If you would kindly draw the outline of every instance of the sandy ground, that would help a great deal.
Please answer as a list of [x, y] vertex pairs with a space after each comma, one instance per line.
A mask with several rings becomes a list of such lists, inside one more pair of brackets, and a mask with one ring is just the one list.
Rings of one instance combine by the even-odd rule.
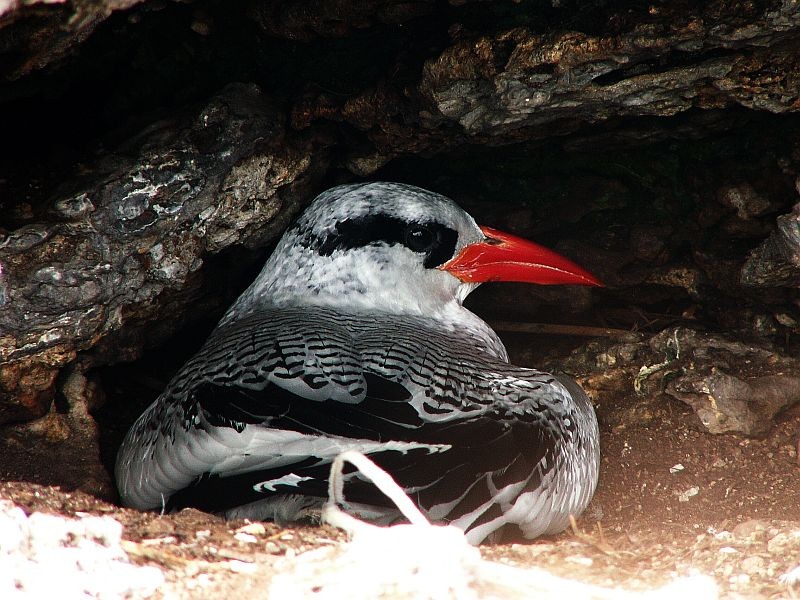
[[[791, 571], [800, 566], [800, 469], [796, 452], [800, 420], [800, 410], [783, 415], [767, 437], [757, 440], [731, 435], [715, 436], [695, 430], [690, 409], [664, 395], [645, 400], [632, 394], [607, 403], [600, 398], [597, 408], [601, 424], [603, 453], [601, 479], [595, 498], [575, 528], [549, 540], [481, 547], [483, 558], [525, 568], [540, 567], [563, 577], [604, 586], [634, 590], [654, 589], [683, 576], [703, 574], [713, 577], [723, 598], [773, 598], [796, 597]], [[283, 529], [268, 523], [229, 522], [191, 509], [165, 516], [123, 509], [82, 492], [65, 492], [55, 487], [18, 481], [0, 482], [0, 498], [8, 498], [29, 513], [41, 511], [63, 515], [111, 515], [124, 525], [123, 547], [134, 563], [155, 566], [165, 571], [166, 582], [155, 597], [198, 598], [219, 592], [265, 597], [274, 573], [287, 571], [302, 553], [343, 543], [347, 536], [330, 526]], [[386, 562], [391, 562], [396, 548], [384, 548]]]

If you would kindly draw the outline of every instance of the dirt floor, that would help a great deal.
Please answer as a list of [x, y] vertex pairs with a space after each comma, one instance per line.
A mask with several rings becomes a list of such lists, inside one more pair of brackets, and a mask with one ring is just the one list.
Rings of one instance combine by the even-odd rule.
[[[484, 558], [521, 567], [540, 567], [564, 577], [609, 587], [642, 590], [657, 588], [681, 576], [706, 573], [716, 581], [722, 598], [786, 598], [800, 594], [788, 573], [800, 566], [800, 470], [797, 453], [800, 411], [785, 413], [766, 438], [757, 440], [731, 435], [714, 436], [696, 430], [692, 412], [681, 403], [662, 395], [644, 400], [632, 394], [597, 406], [602, 432], [602, 471], [596, 496], [574, 531], [528, 543], [482, 547]], [[167, 584], [161, 593], [166, 597], [208, 597], [216, 591], [254, 593], [263, 598], [265, 586], [277, 570], [287, 569], [287, 560], [309, 550], [343, 542], [346, 535], [328, 526], [281, 529], [274, 525], [230, 522], [193, 510], [163, 516], [122, 509], [82, 492], [64, 493], [57, 488], [19, 481], [0, 482], [0, 498], [9, 498], [28, 512], [43, 511], [73, 516], [77, 513], [111, 515], [124, 524], [124, 548], [136, 563], [155, 565], [166, 571]]]

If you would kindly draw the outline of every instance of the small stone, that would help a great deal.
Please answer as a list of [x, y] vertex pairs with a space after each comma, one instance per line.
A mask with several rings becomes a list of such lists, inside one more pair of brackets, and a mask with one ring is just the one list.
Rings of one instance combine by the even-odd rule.
[[718, 201], [730, 208], [735, 209], [738, 217], [743, 220], [749, 220], [770, 210], [771, 204], [769, 200], [759, 193], [748, 183], [734, 185], [727, 185], [719, 189], [717, 193]]
[[766, 561], [761, 556], [750, 556], [741, 561], [740, 565], [742, 570], [746, 573], [753, 575], [757, 575], [764, 572]]
[[786, 327], [793, 328], [798, 327], [798, 322], [794, 318], [787, 314], [783, 313], [778, 313], [773, 316], [777, 322]]
[[691, 497], [698, 495], [700, 490], [698, 486], [693, 486], [688, 489], [679, 495], [678, 498], [680, 502], [688, 502]]
[[170, 521], [166, 519], [154, 519], [147, 523], [143, 532], [143, 533], [149, 537], [155, 538], [175, 533], [175, 525]]
[[254, 573], [257, 569], [257, 565], [250, 563], [238, 560], [231, 560], [226, 563], [226, 565], [230, 571], [237, 573], [248, 574]]
[[257, 523], [249, 523], [241, 527], [236, 530], [237, 533], [244, 533], [252, 535], [266, 535], [266, 529], [262, 523], [255, 522]]
[[731, 577], [730, 581], [732, 585], [744, 586], [750, 584], [751, 579], [749, 575], [745, 573], [741, 573]]
[[280, 551], [280, 547], [274, 542], [270, 541], [265, 544], [264, 551], [269, 554], [278, 554]]
[[800, 546], [800, 531], [794, 531], [790, 533], [779, 533], [770, 539], [767, 543], [767, 549], [769, 553], [779, 554], [787, 551], [796, 549], [797, 546]]
[[748, 538], [760, 533], [766, 532], [769, 526], [769, 524], [765, 521], [756, 519], [752, 519], [736, 525], [733, 529], [733, 534], [739, 538]]
[[257, 537], [248, 533], [240, 532], [232, 536], [238, 541], [244, 543], [257, 543], [258, 539]]

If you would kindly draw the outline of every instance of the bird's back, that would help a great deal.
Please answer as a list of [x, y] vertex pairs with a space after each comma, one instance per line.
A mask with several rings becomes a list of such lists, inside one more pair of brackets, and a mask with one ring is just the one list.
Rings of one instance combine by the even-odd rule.
[[[526, 537], [558, 531], [585, 508], [595, 488], [599, 458], [597, 425], [592, 406], [576, 384], [538, 371], [511, 366], [493, 353], [487, 342], [471, 332], [442, 327], [432, 319], [364, 312], [349, 314], [329, 308], [304, 306], [291, 308], [269, 308], [219, 327], [132, 428], [119, 451], [116, 473], [124, 503], [143, 509], [188, 505], [231, 514], [246, 506], [250, 516], [293, 517], [292, 510], [319, 504], [326, 495], [329, 462], [342, 450], [360, 450], [386, 469], [433, 520], [454, 522], [476, 543], [509, 524], [518, 526]], [[379, 514], [389, 504], [380, 492], [354, 474], [347, 481], [348, 499]]]

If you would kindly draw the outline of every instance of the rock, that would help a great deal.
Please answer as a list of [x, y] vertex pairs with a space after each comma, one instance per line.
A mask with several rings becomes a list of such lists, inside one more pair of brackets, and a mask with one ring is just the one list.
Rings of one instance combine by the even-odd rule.
[[[793, 46], [782, 43], [789, 31], [800, 29], [799, 12], [777, 4], [762, 11], [742, 11], [742, 5], [727, 5], [723, 12], [707, 8], [677, 15], [666, 5], [651, 12], [648, 24], [622, 18], [623, 25], [610, 36], [555, 29], [544, 34], [521, 27], [457, 43], [426, 63], [419, 89], [421, 95], [436, 108], [431, 124], [441, 121], [457, 124], [467, 137], [536, 137], [575, 129], [575, 121], [598, 122], [613, 116], [673, 115], [697, 107], [739, 104], [777, 112], [792, 111], [797, 94], [783, 92], [797, 69]], [[769, 81], [761, 71], [776, 60], [783, 75]], [[753, 45], [747, 59], [737, 56], [737, 51], [715, 53], [713, 49], [744, 48]], [[772, 47], [768, 54], [754, 48], [764, 43]], [[694, 56], [690, 64], [677, 59], [681, 56]], [[777, 94], [767, 99], [768, 88]]]
[[699, 494], [701, 489], [697, 486], [692, 486], [684, 491], [677, 493], [679, 502], [689, 502], [691, 498]]
[[[310, 194], [310, 185], [325, 163], [324, 153], [312, 155], [312, 141], [294, 141], [287, 137], [281, 115], [272, 108], [255, 85], [231, 85], [199, 108], [151, 126], [91, 167], [79, 178], [65, 183], [50, 201], [50, 220], [30, 224], [0, 236], [0, 269], [4, 301], [0, 307], [0, 422], [37, 418], [48, 410], [57, 371], [75, 358], [76, 352], [90, 347], [132, 322], [152, 320], [159, 305], [172, 308], [174, 316], [180, 317], [193, 297], [179, 296], [207, 255], [236, 243], [255, 248], [275, 236]], [[158, 315], [169, 320], [168, 308]], [[141, 347], [143, 340], [130, 342]]]
[[800, 545], [800, 531], [795, 530], [790, 532], [782, 532], [777, 534], [767, 541], [767, 551], [771, 554], [785, 554], [789, 552], [796, 552]]
[[390, 0], [379, 0], [375, 2], [365, 3], [348, 1], [306, 0], [302, 3], [281, 1], [255, 4], [251, 7], [251, 13], [259, 25], [270, 34], [290, 39], [311, 40], [318, 36], [343, 36], [357, 29], [361, 29], [378, 24], [400, 24], [417, 17], [425, 17], [435, 10], [430, 2], [397, 2]]
[[667, 358], [658, 371], [668, 394], [684, 402], [693, 408], [704, 428], [713, 433], [737, 432], [753, 436], [763, 435], [771, 428], [775, 415], [800, 401], [800, 377], [795, 376], [800, 365], [796, 359], [780, 355], [768, 349], [740, 342], [717, 335], [679, 328], [669, 332], [664, 332], [650, 339], [651, 348], [661, 350]]
[[[764, 287], [769, 286], [785, 286], [800, 287], [800, 204], [796, 204], [791, 213], [779, 216], [776, 220], [776, 228], [765, 241], [751, 252], [741, 269], [740, 280], [745, 285]], [[800, 178], [797, 183], [800, 191]]]
[[[54, 394], [54, 384], [58, 371], [58, 367], [74, 358], [74, 353], [62, 354], [55, 352], [45, 357], [43, 361], [20, 361], [10, 364], [0, 364], [0, 423], [12, 421], [23, 421], [40, 417], [47, 413], [51, 405]], [[7, 334], [1, 342], [10, 345], [14, 343], [13, 337]]]
[[758, 377], [744, 380], [711, 367], [707, 369], [683, 374], [668, 384], [667, 393], [683, 401], [693, 408], [705, 428], [712, 434], [735, 432], [753, 436], [763, 435], [771, 429], [775, 415], [800, 401], [800, 377], [785, 375]]
[[[137, 4], [142, 0], [78, 0], [67, 3], [48, 0], [27, 0], [23, 2], [5, 0], [0, 3], [0, 50], [4, 63], [3, 78], [13, 80], [65, 57], [87, 38], [98, 25], [115, 11], [127, 9]], [[15, 44], [17, 39], [26, 39], [25, 52], [19, 52]]]
[[766, 534], [770, 527], [770, 523], [768, 521], [757, 519], [751, 519], [735, 525], [732, 532], [737, 538], [745, 539], [758, 537]]
[[743, 220], [749, 220], [765, 213], [774, 208], [771, 202], [757, 191], [748, 183], [736, 185], [726, 185], [718, 190], [718, 201], [736, 211], [737, 216]]
[[103, 404], [104, 393], [96, 381], [89, 379], [74, 365], [63, 378], [57, 390], [58, 405], [42, 417], [25, 423], [0, 425], [0, 452], [5, 458], [0, 474], [0, 478], [7, 480], [33, 480], [60, 486], [66, 490], [82, 490], [99, 497], [114, 500], [116, 493], [109, 474], [101, 460], [97, 424], [89, 412]]
[[631, 342], [617, 343], [607, 339], [593, 341], [575, 350], [567, 360], [560, 360], [557, 366], [575, 374], [591, 396], [601, 396], [600, 402], [612, 402], [612, 396], [636, 393], [643, 398], [631, 409], [618, 414], [614, 409], [606, 413], [606, 423], [613, 427], [624, 427], [633, 423], [646, 424], [656, 417], [663, 400], [658, 397], [664, 392], [692, 407], [702, 427], [711, 433], [725, 433], [734, 432], [752, 436], [764, 435], [772, 426], [776, 415], [800, 401], [800, 361], [769, 348], [748, 344], [726, 336], [678, 327], [668, 329], [637, 344]]

